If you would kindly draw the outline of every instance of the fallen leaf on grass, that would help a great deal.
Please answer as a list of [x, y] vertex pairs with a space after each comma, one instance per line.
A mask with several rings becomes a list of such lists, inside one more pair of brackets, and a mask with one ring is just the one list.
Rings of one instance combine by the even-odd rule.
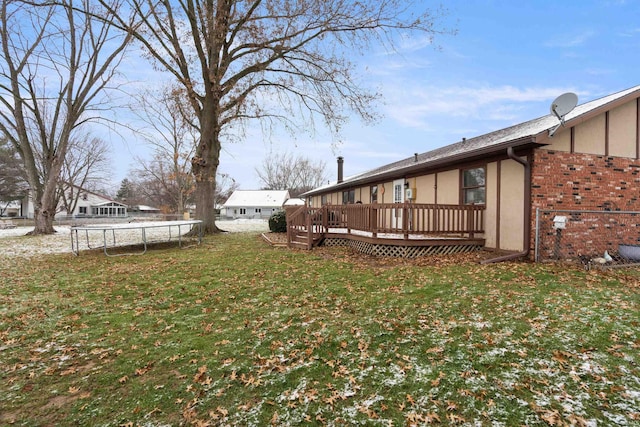
[[451, 424], [461, 424], [466, 422], [466, 420], [462, 417], [458, 415], [454, 414], [448, 414], [447, 417]]
[[547, 411], [540, 416], [543, 421], [552, 426], [558, 426], [562, 425], [562, 422], [561, 417], [558, 411], [556, 410], [552, 410], [554, 411]]

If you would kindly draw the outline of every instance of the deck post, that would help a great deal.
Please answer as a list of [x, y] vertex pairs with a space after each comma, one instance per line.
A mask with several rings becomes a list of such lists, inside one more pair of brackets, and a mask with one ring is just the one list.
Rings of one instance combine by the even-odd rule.
[[467, 228], [469, 236], [469, 238], [473, 238], [474, 236], [474, 216], [475, 218], [476, 209], [474, 208], [469, 208], [471, 209], [467, 209]]
[[405, 201], [402, 208], [402, 219], [403, 217], [402, 225], [403, 235], [405, 240], [407, 240], [409, 236], [408, 229], [408, 224], [409, 220], [408, 211], [409, 211], [408, 207], [408, 203]]
[[374, 206], [370, 206], [369, 213], [370, 211], [370, 216], [369, 218], [372, 235], [373, 239], [377, 237], [378, 224], [377, 221], [377, 216], [378, 208]]
[[326, 205], [325, 204], [322, 208], [321, 214], [323, 233], [329, 232], [328, 231], [328, 224], [330, 212]]
[[285, 216], [286, 221], [287, 225], [286, 230], [287, 228], [287, 247], [291, 247], [292, 239], [292, 231], [293, 223], [292, 219], [293, 211], [294, 210], [285, 208], [286, 215]]
[[306, 223], [308, 239], [307, 244], [307, 249], [311, 251], [313, 244], [313, 234], [311, 213], [307, 208], [305, 221]]

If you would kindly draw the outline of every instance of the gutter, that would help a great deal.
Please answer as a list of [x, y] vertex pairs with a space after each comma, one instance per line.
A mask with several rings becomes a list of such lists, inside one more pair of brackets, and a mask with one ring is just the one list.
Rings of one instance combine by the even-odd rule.
[[528, 256], [530, 251], [531, 218], [531, 163], [527, 160], [523, 160], [519, 157], [515, 155], [513, 146], [509, 146], [507, 149], [507, 156], [511, 159], [523, 165], [525, 177], [524, 202], [525, 202], [524, 219], [523, 244], [524, 250], [521, 252], [510, 254], [479, 262], [483, 265], [507, 261]]
[[[372, 183], [378, 183], [385, 180], [399, 178], [427, 169], [447, 166], [465, 161], [484, 158], [489, 155], [501, 152], [503, 148], [516, 146], [521, 147], [525, 147], [532, 144], [536, 146], [540, 145], [536, 140], [536, 136], [528, 136], [518, 139], [509, 141], [470, 151], [463, 151], [456, 154], [418, 163], [411, 162], [406, 165], [363, 178], [356, 178], [352, 180], [346, 180], [318, 190], [314, 189], [300, 195], [302, 197], [315, 196], [361, 185]], [[410, 160], [413, 158], [403, 159]]]

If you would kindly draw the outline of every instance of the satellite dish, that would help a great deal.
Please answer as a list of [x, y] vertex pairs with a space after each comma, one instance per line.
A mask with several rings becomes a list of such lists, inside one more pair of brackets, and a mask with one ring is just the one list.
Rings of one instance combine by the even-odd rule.
[[578, 96], [574, 93], [569, 92], [561, 95], [556, 98], [552, 103], [550, 107], [551, 114], [555, 115], [560, 121], [560, 124], [559, 124], [549, 131], [549, 135], [551, 138], [560, 126], [564, 126], [564, 122], [565, 116], [575, 108], [578, 102]]

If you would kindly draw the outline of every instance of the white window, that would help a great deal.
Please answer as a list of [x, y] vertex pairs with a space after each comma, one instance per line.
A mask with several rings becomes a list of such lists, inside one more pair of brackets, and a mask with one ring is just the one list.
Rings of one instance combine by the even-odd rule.
[[83, 206], [79, 207], [79, 214], [83, 214], [86, 215], [87, 213], [87, 207]]
[[244, 208], [240, 208], [240, 213], [241, 215], [245, 215], [246, 213], [246, 209]]
[[261, 208], [255, 208], [255, 213], [261, 213]]

